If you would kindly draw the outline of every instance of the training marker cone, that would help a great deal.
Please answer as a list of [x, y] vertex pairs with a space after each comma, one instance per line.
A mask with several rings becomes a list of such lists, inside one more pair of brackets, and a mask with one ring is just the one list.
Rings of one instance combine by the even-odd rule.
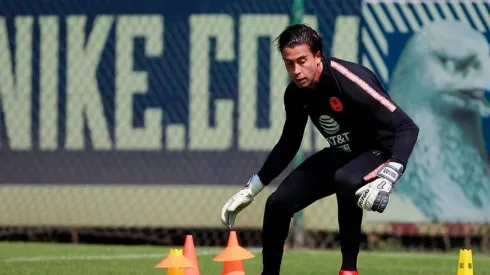
[[167, 268], [167, 275], [184, 275], [184, 269], [187, 268], [191, 268], [196, 266], [188, 259], [183, 255], [183, 253], [182, 249], [170, 249], [170, 254], [163, 260], [156, 265], [155, 268]]
[[460, 249], [459, 255], [457, 275], [473, 275], [474, 273], [472, 255], [472, 250], [470, 249]]
[[222, 275], [245, 275], [245, 271], [244, 266], [242, 260], [250, 259], [255, 257], [255, 255], [239, 245], [237, 237], [236, 231], [230, 231], [227, 247], [216, 256], [212, 261], [220, 262], [224, 262], [223, 264]]
[[200, 273], [195, 248], [192, 235], [186, 235], [183, 252], [183, 255], [191, 261], [195, 266], [195, 268], [188, 268], [184, 270], [184, 275], [200, 275]]

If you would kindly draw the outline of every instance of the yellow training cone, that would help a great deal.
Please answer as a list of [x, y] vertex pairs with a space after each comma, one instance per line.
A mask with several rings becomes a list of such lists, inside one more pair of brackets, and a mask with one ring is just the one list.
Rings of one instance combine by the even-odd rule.
[[457, 274], [458, 275], [474, 275], [473, 266], [472, 253], [471, 249], [461, 249], [459, 253], [458, 267]]
[[155, 266], [155, 268], [167, 268], [167, 275], [184, 275], [184, 268], [191, 268], [196, 267], [190, 260], [183, 255], [183, 250], [181, 249], [170, 249], [170, 254], [164, 259]]

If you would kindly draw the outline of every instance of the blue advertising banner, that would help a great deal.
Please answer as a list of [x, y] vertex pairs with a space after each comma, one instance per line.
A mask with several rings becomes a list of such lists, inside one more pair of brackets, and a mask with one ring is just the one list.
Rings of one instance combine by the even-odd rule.
[[[281, 58], [272, 41], [290, 21], [291, 5], [288, 1], [267, 0], [253, 5], [246, 1], [108, 1], [39, 1], [33, 2], [2, 1], [0, 23], [0, 57], [2, 61], [0, 87], [2, 94], [1, 141], [2, 164], [0, 170], [0, 183], [113, 183], [240, 184], [257, 170], [277, 140], [283, 125], [282, 94], [288, 82]], [[307, 11], [325, 37], [325, 51], [330, 52], [336, 18], [340, 15], [359, 14], [360, 4], [355, 1], [336, 1], [335, 8], [320, 1], [307, 2]]]
[[[143, 183], [178, 185], [197, 184], [242, 185], [260, 167], [279, 137], [284, 123], [283, 93], [289, 79], [273, 40], [291, 21], [291, 1], [267, 0], [253, 3], [241, 0], [173, 1], [128, 0], [80, 1], [47, 0], [22, 2], [8, 0], [0, 2], [0, 127], [0, 183], [92, 184]], [[490, 37], [490, 5], [482, 2], [358, 1], [348, 0], [314, 1], [306, 1], [305, 21], [324, 35], [324, 53], [361, 63], [376, 72], [395, 101], [411, 115], [421, 128], [421, 134], [409, 167], [397, 186], [393, 205], [387, 214], [376, 218], [396, 219], [399, 210], [414, 209], [428, 221], [490, 221], [490, 175], [488, 161], [490, 149], [490, 110], [487, 91], [490, 87], [490, 66], [488, 41]], [[324, 147], [326, 143], [309, 123], [302, 146], [307, 156]]]

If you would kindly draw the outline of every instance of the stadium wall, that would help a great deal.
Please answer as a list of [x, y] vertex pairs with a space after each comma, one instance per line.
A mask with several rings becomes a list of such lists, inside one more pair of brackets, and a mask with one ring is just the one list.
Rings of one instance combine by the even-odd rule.
[[[284, 118], [282, 95], [289, 79], [272, 41], [290, 21], [291, 5], [290, 1], [267, 0], [252, 4], [247, 1], [208, 0], [204, 1], [64, 1], [58, 0], [30, 2], [8, 0], [0, 2], [0, 89], [1, 93], [0, 148], [3, 163], [0, 167], [0, 226], [7, 228], [5, 236], [14, 228], [101, 228], [110, 227], [223, 229], [218, 218], [222, 203], [257, 171], [280, 135]], [[456, 118], [444, 116], [444, 112], [421, 113], [414, 106], [423, 106], [423, 102], [439, 102], [438, 93], [468, 89], [484, 92], [490, 88], [488, 46], [490, 30], [490, 7], [488, 3], [445, 1], [430, 3], [398, 1], [306, 0], [304, 21], [321, 32], [325, 39], [324, 50], [326, 54], [363, 64], [377, 73], [389, 92], [422, 125], [421, 142], [404, 177], [398, 185], [388, 210], [383, 214], [366, 213], [364, 231], [370, 234], [460, 236], [488, 241], [490, 216], [490, 175], [488, 171], [490, 124], [485, 100], [438, 106], [443, 110], [451, 109]], [[337, 232], [336, 197], [329, 197], [304, 210], [304, 226], [307, 231]], [[237, 226], [245, 230], [260, 230], [264, 201], [291, 168], [292, 164], [237, 220]], [[459, 58], [477, 56], [479, 66], [474, 66], [475, 76], [459, 86], [449, 81], [453, 55], [443, 56], [449, 51]], [[302, 145], [306, 157], [329, 145], [309, 122]], [[439, 33], [428, 36], [428, 25], [455, 20], [462, 31], [449, 27], [457, 41], [474, 41], [451, 48], [444, 42], [449, 28], [442, 23]]]

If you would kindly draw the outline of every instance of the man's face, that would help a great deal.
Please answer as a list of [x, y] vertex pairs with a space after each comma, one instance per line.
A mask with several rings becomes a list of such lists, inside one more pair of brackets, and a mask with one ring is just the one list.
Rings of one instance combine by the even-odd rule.
[[282, 50], [282, 54], [285, 65], [289, 75], [294, 83], [299, 87], [313, 87], [321, 61], [321, 53], [319, 52], [314, 55], [307, 44], [303, 44], [292, 47], [286, 47]]

